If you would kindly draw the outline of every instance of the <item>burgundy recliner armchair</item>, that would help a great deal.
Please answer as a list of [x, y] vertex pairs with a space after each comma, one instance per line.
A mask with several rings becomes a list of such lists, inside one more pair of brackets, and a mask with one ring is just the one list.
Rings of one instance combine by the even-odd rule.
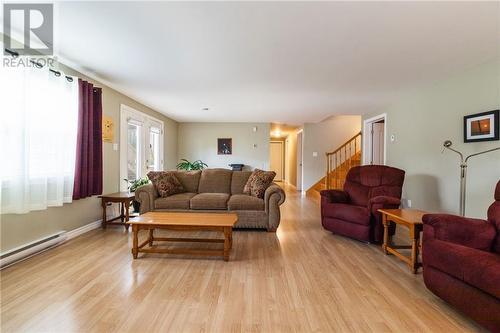
[[[359, 166], [351, 168], [346, 177], [343, 191], [337, 190], [327, 190], [321, 191], [321, 212], [322, 224], [324, 228], [337, 234], [357, 239], [366, 242], [381, 242], [383, 238], [383, 228], [381, 215], [377, 210], [383, 208], [399, 208], [405, 172], [396, 168], [379, 165], [370, 165], [368, 166]], [[394, 233], [393, 227], [390, 232]]]
[[457, 308], [492, 332], [500, 332], [500, 181], [496, 183], [495, 201], [488, 209], [488, 221], [445, 214], [428, 214], [423, 216], [423, 275], [426, 286], [435, 294]]

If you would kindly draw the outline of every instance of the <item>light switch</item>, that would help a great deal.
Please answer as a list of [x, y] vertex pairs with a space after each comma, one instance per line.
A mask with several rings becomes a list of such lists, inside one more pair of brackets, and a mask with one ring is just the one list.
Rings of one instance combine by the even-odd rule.
[[113, 146], [113, 151], [118, 151], [118, 147], [119, 148], [117, 143], [114, 143]]
[[318, 156], [318, 152], [314, 152], [312, 153], [313, 157], [317, 157]]

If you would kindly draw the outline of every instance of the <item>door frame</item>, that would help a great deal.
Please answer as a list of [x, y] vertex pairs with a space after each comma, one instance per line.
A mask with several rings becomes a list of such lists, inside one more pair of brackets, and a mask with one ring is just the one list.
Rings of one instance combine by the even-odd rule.
[[[120, 139], [119, 150], [120, 154], [119, 161], [120, 161], [119, 166], [120, 171], [119, 190], [122, 191], [127, 191], [127, 184], [122, 180], [127, 178], [127, 125], [127, 118], [131, 116], [142, 121], [143, 126], [142, 141], [144, 143], [149, 134], [148, 122], [154, 122], [160, 124], [161, 138], [159, 143], [160, 163], [160, 169], [163, 170], [164, 166], [164, 121], [137, 110], [125, 104], [120, 104]], [[147, 170], [145, 150], [141, 146], [141, 170], [143, 171]], [[145, 177], [144, 173], [141, 177]]]
[[[296, 132], [297, 138], [297, 175], [296, 173], [297, 181], [297, 190], [301, 191], [304, 195], [305, 191], [303, 189], [303, 170], [304, 148], [304, 133], [303, 129], [301, 129]], [[300, 155], [299, 152], [299, 135], [300, 137]]]
[[[284, 151], [285, 147], [285, 142], [282, 140], [270, 140], [270, 144], [274, 144], [279, 143], [281, 146], [281, 153], [282, 175], [282, 179], [280, 180], [275, 180], [278, 181], [285, 182], [285, 153]], [[271, 164], [271, 159], [270, 162]]]
[[365, 165], [369, 164], [372, 153], [372, 137], [371, 135], [373, 123], [380, 122], [382, 119], [384, 122], [384, 151], [383, 164], [386, 165], [387, 145], [387, 115], [388, 114], [385, 113], [372, 117], [363, 121], [363, 130], [362, 135], [363, 145], [362, 164]]

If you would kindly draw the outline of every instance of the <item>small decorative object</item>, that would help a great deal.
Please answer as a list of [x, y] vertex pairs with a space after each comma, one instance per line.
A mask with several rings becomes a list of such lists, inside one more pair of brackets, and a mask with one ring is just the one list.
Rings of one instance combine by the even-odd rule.
[[461, 161], [460, 166], [461, 170], [460, 179], [460, 200], [459, 205], [460, 215], [465, 216], [466, 192], [466, 186], [467, 166], [467, 162], [469, 158], [479, 155], [495, 151], [500, 149], [500, 147], [495, 148], [472, 154], [468, 156], [464, 159], [463, 154], [455, 149], [451, 148], [453, 142], [447, 139], [443, 144], [443, 153], [444, 149], [448, 149], [460, 155]]
[[218, 139], [217, 143], [218, 155], [231, 155], [232, 153], [232, 138], [218, 138], [217, 141]]
[[484, 112], [471, 115], [464, 116], [464, 142], [468, 142], [491, 141], [499, 140], [499, 110], [494, 110], [492, 111]]
[[114, 136], [114, 126], [112, 118], [108, 116], [103, 116], [102, 119], [102, 138], [103, 142], [113, 142]]
[[184, 170], [188, 171], [195, 170], [201, 170], [207, 167], [208, 167], [208, 165], [200, 160], [197, 160], [193, 162], [191, 162], [185, 159], [181, 159], [181, 162], [175, 167], [179, 170]]
[[[146, 177], [142, 178], [141, 178], [134, 180], [123, 179], [127, 182], [129, 192], [132, 193], [140, 186], [148, 184], [151, 181]], [[134, 208], [134, 213], [138, 213], [140, 209], [140, 203], [134, 199], [132, 203]]]

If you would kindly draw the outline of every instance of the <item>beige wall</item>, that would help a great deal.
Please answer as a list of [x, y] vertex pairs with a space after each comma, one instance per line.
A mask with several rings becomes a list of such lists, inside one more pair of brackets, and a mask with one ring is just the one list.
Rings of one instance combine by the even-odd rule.
[[[360, 131], [361, 116], [334, 116], [318, 123], [308, 123], [304, 124], [303, 153], [303, 189], [307, 190], [322, 178], [325, 174], [326, 157], [325, 153], [333, 150], [337, 148]], [[317, 152], [318, 156], [314, 157], [312, 152]]]
[[[444, 80], [404, 94], [397, 103], [383, 112], [387, 112], [387, 135], [395, 134], [396, 142], [387, 142], [387, 164], [406, 170], [406, 174], [403, 197], [412, 201], [412, 207], [432, 211], [457, 213], [459, 205], [459, 156], [451, 151], [442, 152], [442, 144], [445, 139], [453, 140], [453, 147], [466, 155], [500, 146], [500, 141], [476, 143], [463, 143], [463, 116], [500, 108], [500, 60], [480, 66]], [[485, 218], [488, 205], [492, 204], [494, 187], [500, 176], [500, 151], [472, 158], [468, 164], [468, 174], [466, 216]], [[363, 116], [366, 120], [375, 114]]]
[[[207, 164], [211, 168], [216, 167], [229, 168], [228, 164], [235, 163], [241, 163], [252, 169], [256, 168], [268, 170], [269, 166], [269, 135], [270, 127], [269, 123], [180, 123], [178, 130], [178, 159], [184, 158], [191, 161], [200, 159]], [[233, 155], [217, 155], [217, 138], [232, 138]], [[257, 131], [252, 130], [256, 125]], [[253, 144], [257, 144], [255, 149]]]
[[[0, 215], [0, 222], [1, 238], [0, 251], [5, 251], [62, 230], [68, 231], [101, 219], [101, 211], [99, 199], [93, 197], [79, 200], [61, 207], [54, 207], [41, 211], [36, 211], [25, 214], [12, 214]], [[157, 112], [102, 84], [86, 78], [103, 89], [103, 114], [113, 118], [115, 126], [114, 142], [119, 143], [119, 124], [120, 104], [125, 104], [135, 109], [153, 116], [163, 121], [165, 125], [164, 159], [166, 168], [174, 168], [177, 160], [177, 123]], [[118, 192], [120, 179], [119, 174], [119, 151], [112, 150], [112, 143], [103, 143], [103, 189], [104, 193]], [[85, 78], [82, 74], [61, 65], [62, 70], [67, 74], [74, 75]]]

